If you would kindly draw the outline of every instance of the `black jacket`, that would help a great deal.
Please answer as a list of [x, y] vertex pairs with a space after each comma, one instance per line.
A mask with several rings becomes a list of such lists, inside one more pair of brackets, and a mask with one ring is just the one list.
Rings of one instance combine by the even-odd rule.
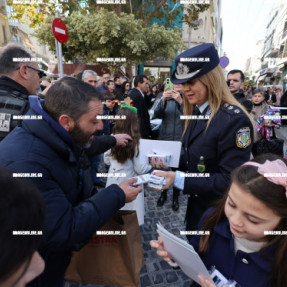
[[246, 98], [243, 92], [243, 91], [240, 90], [239, 93], [235, 94], [234, 95], [234, 96], [239, 103], [243, 105], [248, 112], [249, 113], [250, 113], [253, 107], [253, 105], [251, 101], [247, 99]]
[[133, 88], [129, 93], [129, 96], [132, 100], [131, 104], [135, 107], [136, 107], [138, 111], [137, 112], [140, 123], [140, 127], [141, 135], [142, 138], [147, 139], [151, 138], [152, 134], [150, 123], [150, 118], [145, 102], [144, 98], [140, 92], [137, 88]]
[[0, 116], [0, 141], [12, 131], [16, 126], [21, 124], [21, 120], [14, 119], [14, 116], [19, 115], [24, 115], [28, 111], [29, 107], [28, 99], [29, 93], [26, 88], [10, 78], [6, 76], [0, 76]]

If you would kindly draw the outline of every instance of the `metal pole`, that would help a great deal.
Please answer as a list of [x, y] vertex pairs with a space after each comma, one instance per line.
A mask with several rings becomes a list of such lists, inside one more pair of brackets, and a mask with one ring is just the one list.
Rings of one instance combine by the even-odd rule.
[[[55, 39], [56, 44], [56, 48], [58, 60], [58, 70], [60, 78], [63, 78], [63, 69], [62, 52], [62, 47], [61, 43], [56, 40]], [[56, 13], [56, 17], [59, 18], [59, 11], [57, 8]]]
[[191, 46], [191, 28], [189, 25], [188, 34], [188, 47], [190, 50]]

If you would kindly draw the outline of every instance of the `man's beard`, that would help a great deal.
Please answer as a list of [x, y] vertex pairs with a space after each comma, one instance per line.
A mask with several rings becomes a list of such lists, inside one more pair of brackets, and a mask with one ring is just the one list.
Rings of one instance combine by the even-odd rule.
[[73, 129], [69, 132], [71, 136], [77, 145], [81, 146], [83, 148], [88, 148], [91, 146], [92, 142], [92, 140], [90, 140], [90, 137], [93, 135], [83, 132], [83, 131], [76, 122], [75, 125]]

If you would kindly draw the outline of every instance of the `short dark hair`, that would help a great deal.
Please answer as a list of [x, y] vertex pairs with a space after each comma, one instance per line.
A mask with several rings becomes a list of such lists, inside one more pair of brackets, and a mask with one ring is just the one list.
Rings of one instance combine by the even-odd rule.
[[83, 72], [83, 71], [79, 73], [78, 73], [76, 77], [76, 79], [81, 80], [82, 80]]
[[[17, 68], [24, 62], [18, 61], [13, 61], [13, 58], [31, 58], [31, 54], [30, 54], [22, 47], [18, 45], [12, 44], [10, 44], [0, 49], [0, 75], [9, 75], [16, 71]], [[25, 62], [26, 65], [30, 62]]]
[[19, 269], [26, 261], [30, 260], [33, 254], [41, 245], [43, 236], [41, 235], [13, 235], [13, 231], [43, 231], [44, 227], [45, 209], [45, 205], [40, 193], [33, 183], [22, 178], [14, 178], [12, 172], [0, 166], [0, 198], [1, 196], [0, 205], [0, 275], [0, 282], [3, 282]]
[[110, 91], [106, 91], [103, 96], [104, 101], [109, 100], [114, 100], [115, 99], [115, 95], [114, 94], [109, 92]]
[[108, 80], [106, 84], [107, 86], [111, 84], [109, 83], [114, 83], [114, 81], [112, 80]]
[[115, 82], [119, 79], [121, 78], [117, 76], [118, 77], [114, 77], [114, 82]]
[[235, 69], [230, 71], [229, 71], [227, 75], [228, 77], [229, 74], [233, 74], [240, 73], [240, 78], [243, 83], [245, 79], [245, 77], [242, 71], [240, 70]]
[[138, 83], [144, 83], [144, 79], [147, 79], [148, 80], [147, 76], [143, 75], [137, 75], [134, 80], [134, 86], [137, 87], [138, 85]]
[[77, 122], [81, 117], [84, 114], [88, 111], [88, 106], [90, 101], [95, 100], [102, 101], [102, 97], [98, 93], [95, 87], [94, 87], [89, 84], [71, 77], [65, 77], [56, 82], [48, 91], [45, 97], [45, 101], [44, 106], [48, 113], [58, 122], [59, 117], [64, 114], [67, 114]]
[[256, 89], [255, 88], [252, 92], [252, 95], [254, 95], [258, 93], [260, 93], [263, 97], [264, 95], [264, 90], [263, 90], [259, 88]]

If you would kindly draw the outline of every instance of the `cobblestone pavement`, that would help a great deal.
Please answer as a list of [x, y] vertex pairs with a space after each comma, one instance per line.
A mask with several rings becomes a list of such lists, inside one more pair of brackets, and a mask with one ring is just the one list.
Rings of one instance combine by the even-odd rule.
[[[180, 207], [178, 211], [174, 212], [171, 207], [172, 201], [172, 189], [169, 190], [167, 200], [163, 207], [157, 207], [156, 203], [160, 195], [159, 193], [149, 189], [150, 188], [145, 188], [145, 207], [146, 211], [145, 218], [145, 224], [141, 226], [141, 232], [144, 252], [145, 264], [141, 272], [140, 282], [142, 287], [156, 286], [157, 287], [188, 287], [190, 284], [190, 279], [179, 269], [173, 269], [155, 253], [155, 249], [151, 248], [149, 244], [149, 241], [158, 237], [156, 230], [156, 224], [159, 220], [167, 230], [180, 237], [185, 238], [180, 235], [180, 231], [185, 230], [184, 223], [184, 219], [187, 203], [187, 196], [181, 193], [179, 199]], [[103, 287], [103, 285], [83, 285], [66, 282], [65, 287]]]

